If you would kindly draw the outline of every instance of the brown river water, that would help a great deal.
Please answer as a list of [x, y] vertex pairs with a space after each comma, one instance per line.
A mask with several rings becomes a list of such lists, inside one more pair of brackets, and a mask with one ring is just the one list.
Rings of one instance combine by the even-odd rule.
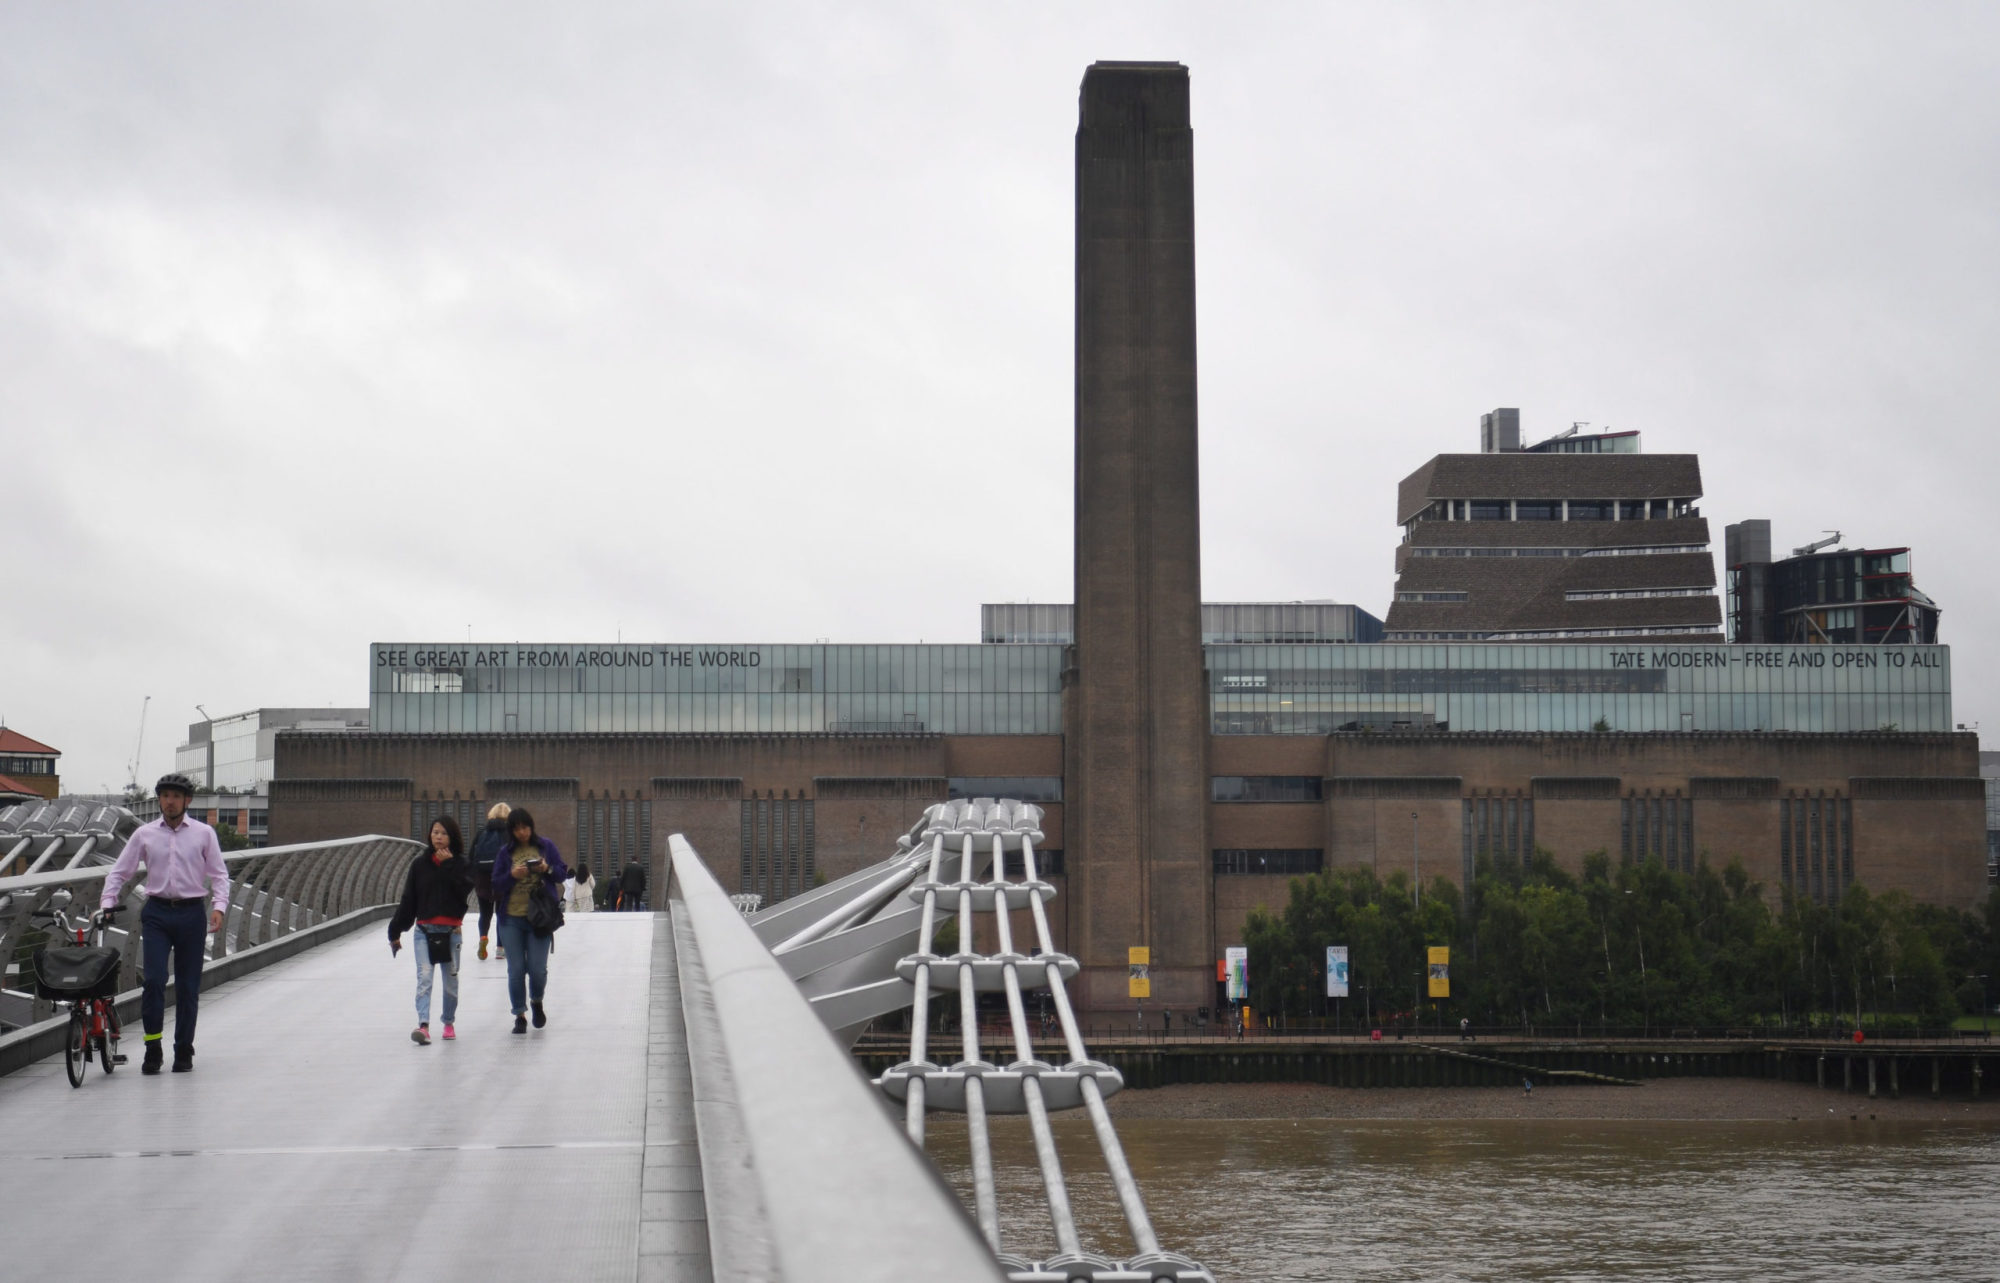
[[[1206, 1264], [1223, 1283], [1340, 1280], [1979, 1280], [2000, 1280], [2000, 1127], [1991, 1122], [1371, 1121], [1319, 1118], [1249, 1120], [1124, 1118], [1117, 1124], [1163, 1245]], [[1004, 1250], [1035, 1258], [1053, 1254], [1053, 1241], [1029, 1133], [1023, 1119], [995, 1119], [993, 1128]], [[1086, 1120], [1068, 1116], [1055, 1122], [1084, 1247], [1120, 1257], [1132, 1251]], [[934, 1114], [926, 1148], [970, 1206], [970, 1181], [964, 1128]]]

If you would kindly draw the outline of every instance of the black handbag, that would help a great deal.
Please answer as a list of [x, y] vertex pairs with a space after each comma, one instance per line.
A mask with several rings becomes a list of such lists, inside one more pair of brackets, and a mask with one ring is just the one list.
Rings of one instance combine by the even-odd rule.
[[422, 932], [425, 938], [429, 961], [433, 964], [449, 966], [453, 963], [453, 933], [449, 930], [433, 930], [425, 927]]
[[530, 930], [537, 936], [550, 937], [564, 925], [565, 917], [561, 903], [539, 889], [530, 899], [525, 917]]

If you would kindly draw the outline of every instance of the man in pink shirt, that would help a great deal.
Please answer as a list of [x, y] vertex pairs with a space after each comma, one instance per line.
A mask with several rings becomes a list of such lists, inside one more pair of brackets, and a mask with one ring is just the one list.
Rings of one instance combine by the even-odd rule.
[[[152, 1075], [161, 1071], [166, 987], [170, 951], [176, 992], [175, 1073], [191, 1071], [205, 935], [220, 930], [229, 901], [230, 883], [216, 834], [210, 826], [185, 815], [193, 794], [192, 781], [175, 772], [161, 778], [155, 787], [162, 817], [139, 828], [127, 842], [105, 881], [100, 907], [118, 905], [122, 891], [142, 862], [146, 867], [146, 901], [141, 912], [143, 965], [141, 1017], [144, 1030], [143, 1074]], [[212, 907], [203, 913], [212, 891]]]

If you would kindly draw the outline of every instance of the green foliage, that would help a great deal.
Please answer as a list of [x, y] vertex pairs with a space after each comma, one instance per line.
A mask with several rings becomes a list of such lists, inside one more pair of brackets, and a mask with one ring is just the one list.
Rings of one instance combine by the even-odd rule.
[[[1877, 896], [1857, 884], [1832, 907], [1789, 897], [1775, 911], [1738, 861], [1716, 871], [1705, 860], [1685, 875], [1654, 861], [1616, 867], [1603, 852], [1586, 856], [1579, 878], [1539, 849], [1526, 864], [1480, 862], [1468, 905], [1444, 878], [1425, 886], [1419, 906], [1401, 872], [1381, 880], [1368, 868], [1343, 868], [1293, 880], [1283, 912], [1253, 911], [1246, 926], [1253, 1007], [1294, 1017], [1322, 1014], [1325, 947], [1344, 944], [1350, 949], [1351, 1015], [1385, 1023], [1421, 1003], [1424, 1020], [1465, 1016], [1482, 1025], [1705, 1027], [1814, 1023], [1946, 1025], [1963, 1013], [1979, 1011], [1983, 989], [2000, 987], [2000, 889], [1974, 914], [1920, 904], [1898, 891]], [[1418, 998], [1428, 946], [1452, 948], [1452, 998], [1436, 1007]]]
[[249, 849], [251, 845], [250, 839], [241, 833], [231, 824], [225, 821], [218, 823], [214, 827], [220, 849], [226, 853]]

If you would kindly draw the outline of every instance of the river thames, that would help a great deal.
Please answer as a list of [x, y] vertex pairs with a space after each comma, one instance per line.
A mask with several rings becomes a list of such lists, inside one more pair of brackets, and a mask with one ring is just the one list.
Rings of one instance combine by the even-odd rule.
[[[1117, 1124], [1164, 1246], [1202, 1261], [1225, 1283], [1318, 1283], [1325, 1280], [1825, 1280], [1991, 1280], [2000, 1275], [2000, 1124], [1850, 1120], [1844, 1107], [1837, 1118], [1771, 1122], [1126, 1118]], [[1019, 1119], [993, 1120], [1005, 1250], [1047, 1256], [1052, 1242], [1028, 1131]], [[1057, 1136], [1086, 1248], [1131, 1250], [1086, 1121], [1061, 1118]], [[961, 1195], [970, 1188], [963, 1131], [934, 1118], [930, 1150]]]

